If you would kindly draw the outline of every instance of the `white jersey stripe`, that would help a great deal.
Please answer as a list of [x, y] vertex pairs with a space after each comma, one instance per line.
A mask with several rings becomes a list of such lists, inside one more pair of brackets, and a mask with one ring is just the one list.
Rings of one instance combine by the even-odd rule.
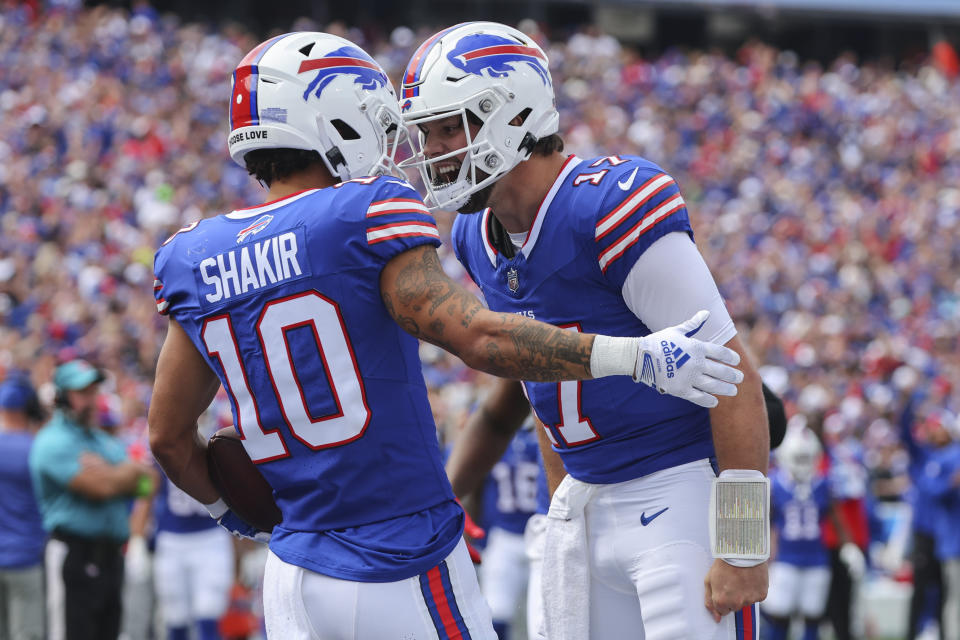
[[686, 204], [679, 193], [663, 203], [644, 217], [642, 221], [629, 230], [612, 245], [599, 255], [599, 265], [602, 271], [606, 271], [608, 265], [621, 256], [632, 245], [638, 240], [641, 235], [663, 219], [683, 208]]
[[597, 224], [594, 238], [598, 240], [609, 232], [642, 205], [657, 192], [674, 181], [668, 174], [661, 174], [644, 184]]
[[401, 237], [416, 236], [423, 236], [439, 238], [439, 232], [435, 226], [425, 223], [421, 223], [411, 222], [372, 228], [367, 231], [367, 239], [368, 243], [373, 244]]
[[370, 205], [367, 211], [367, 217], [371, 217], [395, 213], [422, 213], [431, 216], [430, 212], [422, 202], [415, 199], [404, 199], [398, 198], [389, 200], [375, 202]]

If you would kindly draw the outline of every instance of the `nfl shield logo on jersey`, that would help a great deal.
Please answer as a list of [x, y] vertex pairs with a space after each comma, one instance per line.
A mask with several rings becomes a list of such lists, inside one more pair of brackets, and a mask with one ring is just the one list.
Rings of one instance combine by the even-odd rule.
[[509, 289], [512, 293], [516, 293], [519, 288], [519, 275], [518, 270], [514, 267], [510, 267], [506, 273], [507, 278], [507, 282]]

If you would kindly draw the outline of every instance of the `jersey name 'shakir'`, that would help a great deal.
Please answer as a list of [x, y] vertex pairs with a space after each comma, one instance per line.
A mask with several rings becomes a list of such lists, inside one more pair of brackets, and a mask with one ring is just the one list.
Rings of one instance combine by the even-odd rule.
[[298, 252], [302, 244], [303, 230], [297, 230], [283, 233], [203, 260], [198, 264], [199, 274], [203, 284], [213, 288], [207, 290], [201, 289], [205, 301], [211, 303], [248, 293], [285, 280], [304, 275]]
[[399, 254], [425, 244], [437, 247], [440, 241], [435, 221], [412, 186], [396, 178], [360, 178], [295, 194], [275, 202], [206, 219], [182, 228], [158, 250], [155, 260], [157, 310], [175, 319], [219, 378], [231, 403], [234, 422], [248, 454], [271, 485], [284, 519], [273, 531], [270, 547], [281, 559], [339, 579], [380, 582], [403, 579], [425, 572], [446, 557], [461, 538], [462, 516], [445, 476], [418, 354], [418, 341], [402, 329], [388, 313], [381, 297], [380, 275], [386, 263]]

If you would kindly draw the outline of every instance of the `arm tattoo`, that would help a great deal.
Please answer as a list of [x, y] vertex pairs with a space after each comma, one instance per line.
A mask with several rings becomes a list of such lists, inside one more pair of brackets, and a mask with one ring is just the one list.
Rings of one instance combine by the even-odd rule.
[[[484, 369], [493, 374], [516, 379], [548, 381], [589, 377], [591, 343], [585, 341], [582, 335], [513, 314], [497, 314], [491, 323], [488, 314], [479, 335], [481, 352], [473, 352], [485, 362]], [[382, 295], [388, 311], [403, 329], [415, 337], [426, 340], [456, 354], [453, 346], [457, 332], [471, 327], [478, 315], [485, 311], [478, 298], [451, 281], [442, 268], [435, 250], [427, 250], [401, 268], [395, 280], [395, 291]], [[456, 331], [450, 331], [447, 323], [453, 321], [461, 326]]]

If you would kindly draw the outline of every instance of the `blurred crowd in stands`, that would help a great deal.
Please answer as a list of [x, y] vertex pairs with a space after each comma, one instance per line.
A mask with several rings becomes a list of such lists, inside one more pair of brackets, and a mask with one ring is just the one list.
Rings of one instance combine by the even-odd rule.
[[[658, 163], [678, 180], [690, 210], [695, 237], [770, 387], [783, 396], [791, 422], [806, 425], [821, 437], [828, 456], [839, 456], [862, 474], [862, 486], [851, 489], [863, 500], [873, 541], [886, 542], [898, 524], [885, 522], [882, 504], [910, 504], [918, 490], [900, 425], [923, 445], [933, 422], [960, 438], [960, 263], [960, 83], [950, 70], [926, 60], [896, 69], [842, 55], [826, 67], [758, 42], [745, 45], [733, 56], [702, 51], [668, 50], [651, 58], [589, 28], [559, 34], [529, 20], [520, 24], [549, 54], [568, 151], [587, 157], [597, 151], [642, 155]], [[42, 11], [29, 4], [9, 5], [0, 15], [0, 379], [24, 370], [49, 405], [53, 367], [76, 356], [90, 359], [111, 373], [100, 401], [101, 422], [135, 447], [143, 447], [153, 368], [167, 322], [154, 312], [152, 261], [154, 250], [170, 234], [190, 221], [260, 202], [263, 192], [225, 153], [230, 74], [243, 53], [270, 34], [251, 33], [236, 25], [189, 25], [140, 3], [131, 11], [66, 3]], [[444, 352], [424, 344], [425, 373], [442, 438], [451, 438], [489, 381]], [[442, 24], [382, 32], [299, 21], [290, 30], [320, 29], [342, 34], [369, 50], [397, 81], [415, 47]], [[903, 576], [905, 552], [886, 562], [873, 558], [875, 571]], [[443, 248], [446, 269], [469, 283], [448, 247]], [[217, 422], [229, 425], [229, 406], [221, 399]], [[447, 233], [453, 215], [440, 213], [437, 219]]]

